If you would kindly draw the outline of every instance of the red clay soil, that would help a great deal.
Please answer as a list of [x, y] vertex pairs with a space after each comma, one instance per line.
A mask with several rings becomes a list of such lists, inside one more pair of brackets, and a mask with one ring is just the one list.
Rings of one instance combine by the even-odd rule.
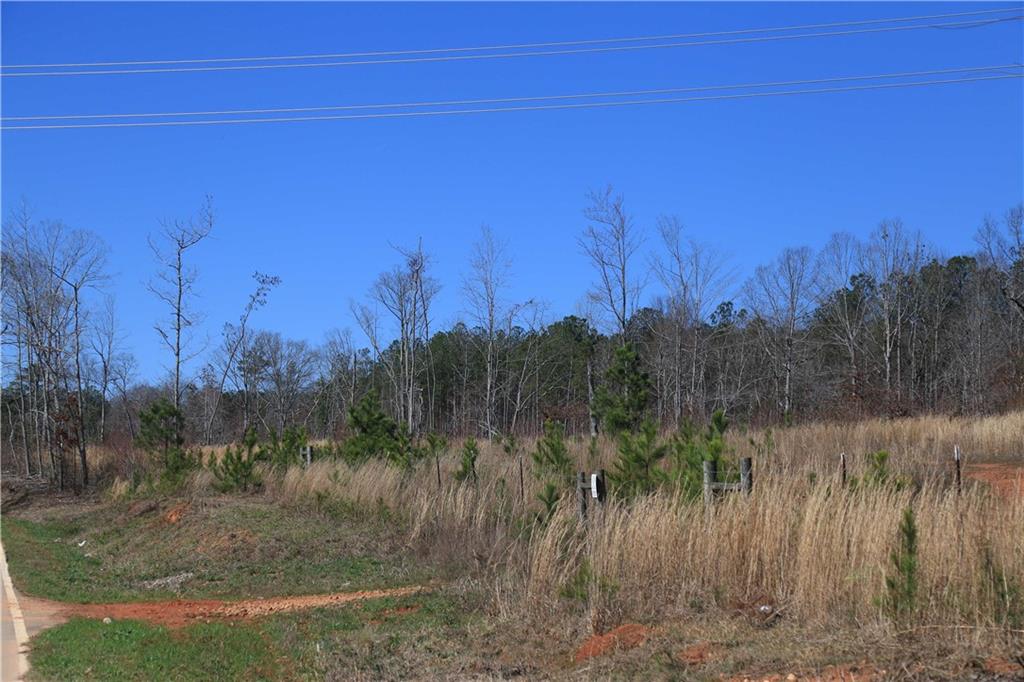
[[987, 673], [991, 675], [1004, 676], [1011, 676], [1015, 679], [1024, 679], [1024, 662], [1013, 661], [1007, 658], [995, 657], [990, 657], [984, 661], [982, 668]]
[[1024, 496], [1024, 465], [1001, 463], [978, 463], [965, 466], [965, 474], [967, 478], [987, 483], [996, 494], [1008, 499], [1010, 498]]
[[174, 506], [166, 512], [163, 516], [164, 521], [169, 524], [175, 524], [179, 522], [184, 514], [189, 510], [189, 504], [186, 502]]
[[576, 652], [574, 660], [578, 664], [591, 658], [603, 655], [617, 649], [625, 649], [634, 648], [643, 644], [651, 633], [651, 629], [639, 624], [633, 623], [620, 626], [603, 635], [595, 635], [589, 639]]
[[230, 602], [215, 600], [175, 600], [171, 601], [81, 605], [59, 604], [61, 615], [92, 618], [133, 619], [175, 628], [184, 626], [197, 621], [252, 618], [274, 614], [312, 608], [337, 605], [376, 598], [405, 596], [422, 592], [424, 587], [411, 587], [318, 595], [270, 598]]
[[715, 649], [710, 642], [704, 641], [686, 647], [680, 650], [675, 653], [675, 658], [679, 663], [692, 666], [703, 665], [710, 661], [716, 653]]
[[386, 609], [380, 612], [380, 617], [370, 620], [369, 623], [375, 625], [380, 625], [387, 619], [393, 616], [399, 616], [419, 611], [422, 606], [418, 604], [415, 604], [391, 609]]

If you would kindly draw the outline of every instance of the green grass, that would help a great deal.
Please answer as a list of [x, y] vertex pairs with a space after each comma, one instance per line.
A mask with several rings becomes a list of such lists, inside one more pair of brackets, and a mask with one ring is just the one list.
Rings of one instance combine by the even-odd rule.
[[[80, 603], [165, 599], [173, 597], [233, 599], [280, 595], [311, 594], [395, 586], [423, 582], [431, 578], [432, 571], [410, 558], [401, 548], [399, 528], [393, 520], [362, 516], [320, 516], [275, 506], [258, 498], [225, 498], [215, 505], [187, 511], [178, 523], [168, 524], [157, 512], [132, 518], [126, 505], [100, 505], [66, 518], [46, 518], [39, 521], [5, 517], [1, 528], [12, 577], [18, 588], [28, 595]], [[146, 588], [145, 582], [187, 572], [195, 574], [181, 584], [178, 592]]]
[[[35, 509], [28, 518], [5, 515], [1, 529], [13, 580], [24, 594], [69, 602], [93, 603], [181, 598], [238, 598], [347, 591], [424, 583], [435, 576], [429, 565], [414, 559], [403, 545], [404, 533], [397, 518], [371, 510], [336, 509], [322, 515], [281, 507], [259, 497], [223, 496], [190, 507], [177, 523], [168, 523], [161, 512], [132, 516], [128, 502]], [[276, 615], [247, 621], [198, 623], [177, 630], [136, 621], [103, 622], [79, 618], [41, 633], [32, 640], [32, 680], [227, 680], [348, 678], [353, 676], [394, 677], [397, 671], [427, 670], [455, 659], [466, 640], [471, 608], [447, 595], [419, 594]], [[143, 582], [187, 572], [196, 574], [176, 591], [146, 589]], [[170, 499], [162, 505], [163, 511], [176, 504]]]
[[340, 607], [316, 609], [238, 623], [200, 623], [178, 630], [132, 621], [118, 621], [105, 625], [100, 621], [77, 618], [35, 637], [31, 654], [31, 680], [232, 680], [345, 678], [355, 674], [388, 676], [395, 660], [430, 660], [438, 655], [432, 644], [443, 642], [449, 657], [457, 653], [472, 621], [452, 598], [442, 595], [417, 595], [394, 599], [383, 599]]
[[123, 621], [106, 624], [95, 620], [76, 618], [63, 625], [43, 632], [32, 641], [30, 680], [195, 680], [210, 679], [255, 680], [281, 678], [281, 664], [256, 629], [216, 623], [199, 624], [177, 632], [135, 621]]

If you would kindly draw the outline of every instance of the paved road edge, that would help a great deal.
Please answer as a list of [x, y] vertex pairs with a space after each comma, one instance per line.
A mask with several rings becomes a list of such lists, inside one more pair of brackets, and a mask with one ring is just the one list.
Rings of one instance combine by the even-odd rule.
[[11, 581], [6, 559], [6, 555], [1, 543], [0, 545], [0, 576], [7, 599], [7, 604], [11, 617], [18, 649], [18, 663], [19, 679], [28, 672], [28, 660], [26, 652], [28, 641], [28, 636], [23, 614]]

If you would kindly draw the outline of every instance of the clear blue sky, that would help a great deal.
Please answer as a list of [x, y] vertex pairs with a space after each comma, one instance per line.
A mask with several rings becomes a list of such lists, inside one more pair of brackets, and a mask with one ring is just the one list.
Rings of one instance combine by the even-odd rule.
[[[999, 214], [1023, 198], [1024, 88], [1021, 79], [915, 89], [675, 105], [406, 119], [235, 126], [11, 132], [2, 133], [2, 197], [5, 213], [24, 196], [38, 215], [94, 231], [107, 240], [120, 317], [145, 378], [158, 378], [164, 358], [152, 326], [161, 311], [143, 286], [155, 269], [145, 238], [163, 218], [186, 217], [210, 192], [220, 215], [213, 238], [196, 251], [206, 329], [215, 340], [222, 323], [236, 319], [257, 269], [284, 278], [254, 324], [317, 343], [330, 328], [354, 327], [348, 301], [363, 297], [377, 273], [397, 262], [388, 242], [406, 246], [422, 236], [443, 286], [435, 318], [446, 325], [461, 311], [460, 283], [472, 242], [484, 222], [509, 241], [516, 276], [510, 297], [548, 300], [553, 318], [572, 312], [591, 278], [577, 244], [586, 190], [612, 183], [625, 194], [639, 224], [651, 230], [658, 214], [677, 214], [695, 237], [725, 250], [741, 275], [794, 244], [818, 247], [836, 230], [865, 235], [883, 218], [900, 217], [948, 254], [973, 249], [972, 234], [985, 212]], [[4, 116], [298, 106], [537, 95], [826, 77], [1018, 62], [1024, 51], [1021, 22], [963, 30], [929, 30], [770, 43], [500, 60], [245, 72], [2, 80]], [[445, 47], [709, 31], [1002, 8], [997, 3], [443, 4], [163, 4], [2, 4], [2, 58], [6, 64], [261, 55]]]

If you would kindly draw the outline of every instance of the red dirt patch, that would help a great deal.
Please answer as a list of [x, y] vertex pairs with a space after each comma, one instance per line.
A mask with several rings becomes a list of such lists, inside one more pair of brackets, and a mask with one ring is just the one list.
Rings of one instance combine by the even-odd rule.
[[983, 662], [982, 668], [987, 674], [1001, 676], [1013, 676], [1015, 677], [1024, 675], [1024, 664], [1019, 663], [1005, 658], [997, 657], [990, 657]]
[[62, 615], [100, 619], [104, 618], [141, 620], [174, 628], [185, 626], [192, 622], [220, 619], [243, 619], [259, 617], [284, 612], [337, 605], [374, 598], [406, 596], [424, 591], [424, 587], [406, 587], [401, 588], [330, 594], [260, 599], [231, 602], [212, 600], [175, 600], [171, 601], [80, 605], [60, 604]]
[[997, 495], [1007, 498], [1019, 497], [1024, 496], [1024, 466], [1004, 463], [980, 463], [966, 465], [965, 472], [967, 478], [987, 483]]
[[704, 641], [686, 647], [680, 650], [675, 653], [675, 659], [680, 663], [686, 665], [703, 665], [712, 659], [716, 652], [714, 647], [710, 642]]
[[163, 516], [164, 521], [170, 524], [174, 524], [178, 523], [184, 514], [189, 510], [189, 503], [181, 503], [176, 505], [167, 511]]
[[395, 616], [399, 616], [416, 612], [421, 609], [421, 605], [416, 604], [384, 610], [379, 614], [379, 617], [369, 621], [370, 624], [376, 625], [380, 625], [388, 618]]
[[634, 648], [643, 644], [651, 632], [651, 628], [635, 623], [622, 625], [603, 635], [595, 635], [589, 639], [577, 650], [573, 661], [578, 664], [591, 658], [603, 655], [615, 649], [625, 649]]

